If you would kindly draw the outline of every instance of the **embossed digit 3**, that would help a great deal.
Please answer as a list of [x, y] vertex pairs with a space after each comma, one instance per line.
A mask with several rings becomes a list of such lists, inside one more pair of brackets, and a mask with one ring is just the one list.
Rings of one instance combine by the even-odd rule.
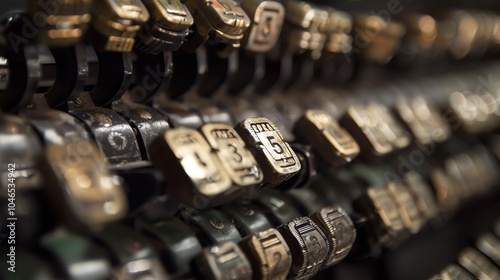
[[229, 146], [232, 150], [234, 156], [232, 158], [235, 162], [240, 163], [243, 161], [243, 157], [240, 153], [237, 146], [234, 144], [228, 144], [228, 148]]

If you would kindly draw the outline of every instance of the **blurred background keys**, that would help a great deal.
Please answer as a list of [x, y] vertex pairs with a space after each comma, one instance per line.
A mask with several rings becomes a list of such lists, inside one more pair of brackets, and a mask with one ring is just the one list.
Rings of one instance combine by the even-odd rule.
[[251, 52], [262, 53], [270, 51], [276, 44], [279, 38], [285, 16], [285, 10], [281, 2], [275, 1], [249, 0], [251, 1], [241, 1], [241, 7], [251, 19], [251, 25], [245, 33], [244, 42], [245, 49]]
[[89, 142], [82, 141], [61, 145], [50, 145], [45, 148], [45, 152], [41, 162], [41, 166], [46, 183], [47, 193], [52, 202], [53, 212], [58, 217], [66, 224], [85, 230], [97, 230], [106, 224], [123, 218], [127, 213], [128, 204], [119, 178], [115, 176], [107, 169], [107, 165], [95, 146]]
[[281, 134], [274, 124], [265, 118], [250, 118], [240, 122], [235, 129], [245, 142], [260, 166], [264, 174], [264, 187], [274, 187], [285, 181], [299, 171], [301, 167], [298, 159], [296, 155], [290, 147], [288, 143], [284, 141]]
[[67, 47], [76, 44], [87, 30], [91, 18], [90, 9], [93, 0], [78, 0], [60, 1], [52, 3], [49, 1], [43, 1], [29, 0], [27, 9], [29, 14], [33, 16], [38, 15], [41, 13], [46, 15], [46, 25], [41, 28], [38, 33], [38, 39], [41, 43], [45, 43], [50, 47]]

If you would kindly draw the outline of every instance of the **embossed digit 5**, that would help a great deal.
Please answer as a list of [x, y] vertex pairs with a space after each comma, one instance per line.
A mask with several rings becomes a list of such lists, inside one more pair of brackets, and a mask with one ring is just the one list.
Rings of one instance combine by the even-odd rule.
[[267, 138], [269, 142], [273, 147], [276, 154], [283, 154], [284, 150], [283, 149], [279, 143], [275, 142], [275, 137], [273, 136], [268, 136]]

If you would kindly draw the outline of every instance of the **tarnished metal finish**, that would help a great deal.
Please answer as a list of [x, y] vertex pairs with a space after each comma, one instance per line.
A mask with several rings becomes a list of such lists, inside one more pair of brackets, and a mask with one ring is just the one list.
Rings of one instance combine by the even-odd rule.
[[323, 208], [317, 212], [311, 215], [311, 219], [321, 228], [326, 235], [330, 244], [328, 256], [323, 266], [325, 268], [333, 265], [343, 260], [349, 253], [353, 245], [357, 235], [356, 230], [352, 221], [348, 214], [340, 207], [336, 205], [332, 205]]
[[250, 260], [253, 269], [254, 279], [272, 280], [285, 280], [292, 264], [292, 256], [289, 247], [281, 234], [275, 229], [272, 228], [265, 231], [260, 231], [249, 236], [240, 242], [240, 246]]
[[241, 138], [233, 128], [225, 124], [213, 124], [206, 124], [199, 129], [205, 137], [213, 150], [214, 150], [226, 172], [230, 177], [234, 185], [241, 187], [257, 185], [263, 181], [263, 175], [254, 157], [250, 152]]
[[76, 44], [87, 30], [87, 24], [91, 21], [90, 8], [93, 0], [77, 0], [55, 1], [42, 1], [30, 0], [27, 7], [28, 13], [34, 17], [42, 15], [46, 16], [46, 23], [39, 31], [37, 35], [38, 40], [42, 43], [45, 43], [51, 47], [64, 47]]
[[184, 203], [193, 206], [198, 199], [205, 200], [209, 203], [213, 202], [231, 187], [231, 180], [222, 167], [220, 162], [215, 155], [211, 152], [211, 148], [201, 134], [195, 130], [184, 128], [178, 128], [167, 131], [160, 137], [155, 140], [150, 147], [151, 160], [159, 170], [163, 173], [167, 186], [167, 193]]
[[190, 224], [191, 224], [198, 229], [197, 234], [199, 238], [202, 245], [215, 244], [228, 241], [239, 242], [242, 238], [239, 232], [236, 227], [226, 215], [220, 211], [213, 209], [212, 209], [196, 214], [192, 214], [187, 218]]
[[161, 51], [175, 51], [179, 48], [189, 31], [189, 27], [195, 22], [191, 14], [187, 8], [181, 1], [175, 0], [143, 0], [144, 5], [146, 6], [150, 14], [150, 18], [148, 22], [147, 27], [143, 28], [137, 33], [141, 41], [138, 45], [138, 48], [142, 51], [149, 53], [157, 53]]
[[341, 128], [337, 122], [327, 112], [316, 110], [308, 110], [300, 120], [296, 124], [294, 128], [294, 133], [298, 135], [299, 139], [303, 139], [312, 146], [316, 153], [332, 166], [337, 166], [342, 165], [351, 161], [357, 156], [360, 150], [359, 146], [352, 137], [345, 129]]
[[205, 248], [197, 260], [197, 263], [202, 274], [206, 279], [217, 280], [229, 280], [233, 279], [250, 280], [252, 279], [252, 271], [251, 264], [236, 243], [232, 242], [223, 242], [223, 243]]
[[251, 22], [249, 18], [242, 8], [235, 2], [231, 0], [217, 0], [213, 1], [203, 0], [188, 0], [185, 4], [193, 15], [195, 22], [195, 29], [197, 33], [197, 37], [189, 40], [183, 46], [186, 50], [193, 51], [208, 39], [210, 34], [215, 37], [216, 41], [227, 43], [234, 48], [239, 48], [241, 39], [243, 38], [244, 33], [249, 26]]
[[123, 52], [130, 52], [134, 45], [135, 41], [134, 37], [141, 27], [144, 24], [149, 20], [150, 16], [148, 11], [144, 5], [140, 0], [103, 0], [101, 1], [94, 1], [92, 8], [92, 17], [91, 24], [95, 31], [101, 34], [100, 42], [96, 42], [100, 48], [106, 51]]
[[307, 217], [302, 217], [294, 219], [290, 222], [278, 227], [279, 232], [281, 233], [289, 246], [292, 254], [292, 264], [289, 275], [288, 277], [292, 277], [295, 279], [311, 279], [322, 267], [326, 260], [330, 246], [329, 241], [324, 233], [314, 221]]
[[223, 206], [221, 209], [226, 216], [230, 218], [242, 236], [246, 236], [262, 231], [267, 230], [273, 226], [265, 215], [264, 212], [259, 209], [259, 207], [254, 204], [246, 203], [240, 203], [234, 202], [230, 204]]
[[500, 269], [493, 264], [490, 260], [478, 251], [476, 249], [468, 247], [461, 252], [458, 258], [458, 263], [476, 277], [480, 279], [491, 280], [500, 279]]
[[247, 145], [261, 167], [264, 174], [264, 185], [272, 187], [277, 185], [286, 180], [299, 171], [301, 167], [298, 159], [296, 155], [290, 147], [288, 143], [284, 142], [281, 134], [274, 124], [265, 118], [250, 118], [240, 122], [235, 128]]
[[[107, 223], [122, 219], [127, 214], [127, 201], [119, 178], [108, 171], [106, 163], [95, 146], [86, 140], [62, 145], [47, 145], [42, 159], [41, 166], [53, 204], [55, 213], [68, 225], [87, 228], [93, 230], [98, 229]], [[64, 209], [59, 208], [64, 205]]]
[[104, 155], [108, 163], [113, 164], [121, 164], [140, 161], [142, 160], [140, 151], [134, 131], [128, 122], [116, 112], [109, 109], [97, 108], [81, 109], [76, 110], [70, 113], [85, 124], [95, 140], [99, 148]]
[[252, 23], [250, 28], [246, 32], [244, 40], [244, 43], [246, 50], [257, 53], [268, 52], [274, 47], [277, 42], [280, 35], [285, 16], [285, 10], [282, 4], [278, 1], [256, 0], [250, 1], [242, 1], [241, 6], [250, 18]]
[[129, 108], [126, 107], [115, 110], [120, 114], [126, 118], [136, 133], [140, 142], [139, 145], [141, 149], [141, 153], [144, 160], [148, 160], [151, 156], [148, 149], [155, 139], [161, 136], [163, 133], [171, 128], [165, 116], [159, 112], [152, 108], [144, 106], [145, 107]]

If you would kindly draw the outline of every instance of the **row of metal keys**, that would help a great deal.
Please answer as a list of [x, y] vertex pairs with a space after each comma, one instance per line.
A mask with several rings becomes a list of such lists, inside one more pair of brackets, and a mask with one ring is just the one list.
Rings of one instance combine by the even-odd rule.
[[457, 260], [457, 264], [451, 264], [430, 279], [496, 279], [500, 277], [500, 221], [497, 221], [492, 232], [482, 233], [477, 239], [474, 245], [463, 249], [460, 253]]

